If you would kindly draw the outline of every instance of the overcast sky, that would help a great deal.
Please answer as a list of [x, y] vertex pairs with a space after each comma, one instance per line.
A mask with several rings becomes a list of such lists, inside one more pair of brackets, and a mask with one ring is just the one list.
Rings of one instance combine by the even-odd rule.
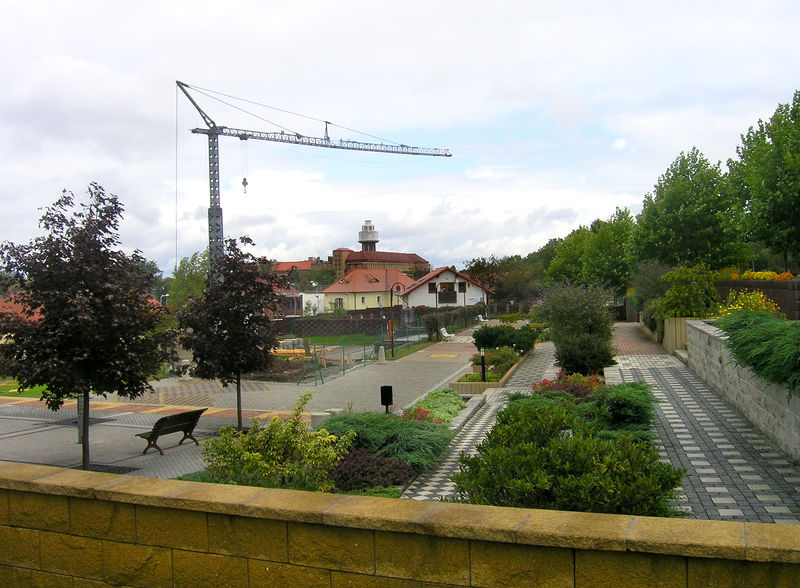
[[[189, 132], [204, 123], [187, 99], [176, 91], [175, 80], [253, 102], [223, 100], [260, 115], [256, 119], [197, 92], [197, 100], [218, 125], [274, 132], [274, 123], [306, 135], [323, 136], [323, 120], [331, 121], [330, 138], [448, 148], [452, 159], [351, 152], [220, 137], [222, 200], [225, 236], [250, 235], [256, 242], [255, 252], [286, 262], [327, 255], [336, 247], [358, 248], [357, 235], [365, 218], [372, 220], [381, 237], [377, 249], [418, 253], [436, 266], [457, 264], [478, 256], [526, 254], [596, 218], [608, 218], [618, 206], [640, 212], [642, 199], [678, 154], [696, 145], [713, 162], [731, 158], [748, 127], [768, 117], [800, 87], [800, 4], [796, 0], [642, 1], [334, 1], [50, 2], [1, 0], [0, 193], [3, 221], [0, 239], [26, 243], [37, 234], [40, 209], [56, 200], [63, 188], [82, 196], [92, 180], [119, 196], [126, 210], [120, 233], [126, 250], [138, 249], [169, 274], [177, 258], [207, 247], [208, 169], [206, 137]], [[303, 119], [253, 104], [258, 103], [310, 116]]]

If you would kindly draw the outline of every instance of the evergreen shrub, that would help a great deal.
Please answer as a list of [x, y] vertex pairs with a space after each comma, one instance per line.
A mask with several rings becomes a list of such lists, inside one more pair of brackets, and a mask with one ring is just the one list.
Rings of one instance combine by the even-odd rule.
[[749, 367], [760, 377], [769, 382], [788, 386], [790, 394], [800, 390], [800, 322], [787, 320], [768, 312], [738, 311], [721, 318], [714, 323], [728, 334], [727, 345], [737, 365]]
[[669, 505], [669, 501], [675, 499], [684, 472], [659, 461], [658, 451], [647, 443], [637, 442], [629, 435], [622, 435], [616, 440], [603, 439], [594, 434], [594, 427], [579, 417], [568, 403], [539, 396], [530, 401], [513, 402], [499, 414], [496, 426], [478, 447], [478, 456], [461, 456], [460, 471], [453, 476], [459, 501], [478, 504], [653, 516], [671, 516], [677, 514]]
[[418, 473], [423, 471], [435, 463], [440, 455], [448, 446], [455, 434], [447, 427], [420, 420], [404, 420], [394, 414], [360, 413], [348, 413], [331, 417], [325, 423], [326, 430], [335, 435], [345, 435], [349, 430], [355, 433], [352, 447], [360, 447], [368, 449], [374, 453], [404, 461]]
[[331, 476], [338, 490], [347, 491], [369, 488], [377, 486], [386, 486], [405, 485], [415, 477], [415, 471], [405, 463], [399, 460], [376, 454], [365, 448], [354, 448], [338, 462]]

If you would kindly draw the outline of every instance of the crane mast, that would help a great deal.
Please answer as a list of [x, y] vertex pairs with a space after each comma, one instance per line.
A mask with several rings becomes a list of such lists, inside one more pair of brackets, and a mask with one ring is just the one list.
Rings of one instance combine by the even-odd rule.
[[425, 148], [379, 143], [371, 143], [347, 140], [331, 141], [328, 135], [326, 124], [324, 137], [316, 137], [306, 136], [295, 133], [254, 131], [217, 125], [197, 103], [190, 94], [188, 85], [176, 80], [177, 86], [186, 96], [201, 116], [207, 128], [192, 128], [191, 133], [208, 135], [208, 147], [210, 202], [208, 213], [209, 247], [209, 256], [210, 268], [214, 267], [217, 259], [224, 253], [223, 236], [223, 222], [220, 198], [219, 136], [237, 137], [241, 140], [252, 139], [325, 148], [439, 157], [452, 157], [448, 149]]

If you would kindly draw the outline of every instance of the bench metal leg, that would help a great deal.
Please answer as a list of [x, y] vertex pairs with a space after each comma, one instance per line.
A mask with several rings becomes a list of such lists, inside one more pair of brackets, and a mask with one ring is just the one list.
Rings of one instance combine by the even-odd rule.
[[155, 447], [163, 457], [164, 454], [162, 450], [155, 441], [148, 441], [148, 445], [147, 446], [143, 452], [143, 456], [151, 447]]
[[184, 433], [183, 437], [179, 443], [179, 445], [181, 444], [188, 438], [192, 439], [195, 443], [195, 444], [199, 446], [199, 442], [198, 441], [193, 435], [191, 432], [187, 432], [189, 433]]

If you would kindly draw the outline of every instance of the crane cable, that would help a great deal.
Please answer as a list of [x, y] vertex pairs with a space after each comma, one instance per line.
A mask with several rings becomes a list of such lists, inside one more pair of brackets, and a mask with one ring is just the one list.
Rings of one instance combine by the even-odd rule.
[[327, 125], [333, 126], [387, 143], [389, 143], [400, 146], [404, 144], [398, 142], [380, 137], [322, 119], [283, 109], [265, 104], [216, 91], [186, 84], [188, 87], [212, 99], [277, 127], [285, 131], [298, 135], [303, 135], [281, 125], [219, 98], [213, 94], [266, 108], [287, 114], [304, 118], [325, 124], [327, 129]]

